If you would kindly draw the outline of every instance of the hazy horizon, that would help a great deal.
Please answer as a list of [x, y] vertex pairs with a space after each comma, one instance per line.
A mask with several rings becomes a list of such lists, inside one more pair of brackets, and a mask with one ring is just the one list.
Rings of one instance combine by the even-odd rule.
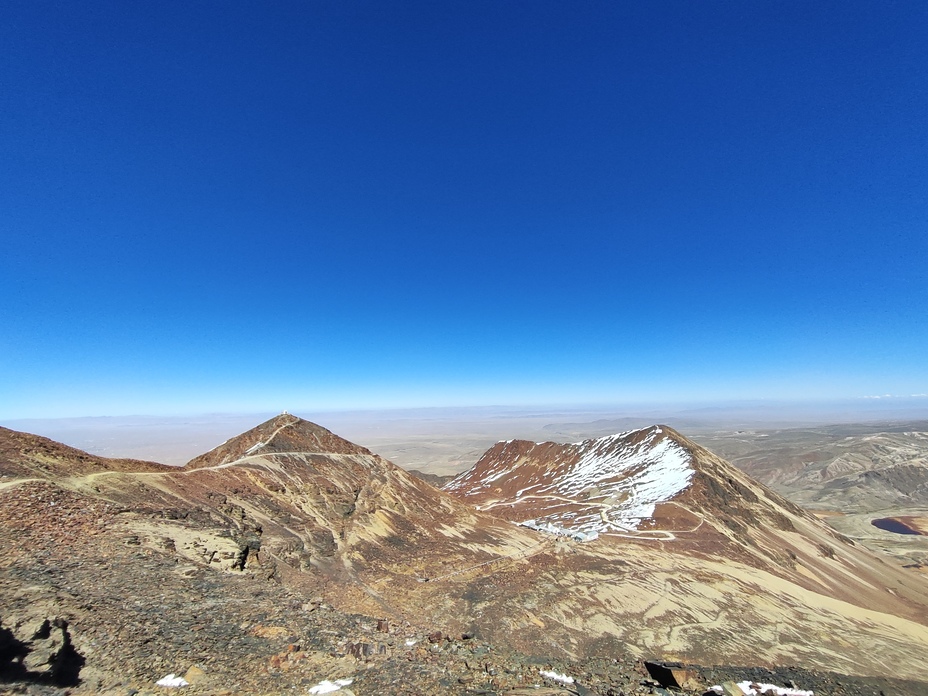
[[[399, 464], [445, 470], [475, 462], [486, 446], [503, 439], [549, 439], [568, 441], [602, 434], [603, 428], [617, 432], [660, 423], [671, 425], [686, 435], [751, 428], [761, 430], [808, 427], [835, 424], [928, 420], [928, 397], [885, 398], [806, 402], [782, 402], [764, 401], [717, 403], [508, 407], [497, 406], [319, 411], [296, 409], [287, 411], [314, 422]], [[41, 435], [101, 456], [134, 458], [179, 465], [278, 414], [270, 412], [0, 419], [1, 426]]]

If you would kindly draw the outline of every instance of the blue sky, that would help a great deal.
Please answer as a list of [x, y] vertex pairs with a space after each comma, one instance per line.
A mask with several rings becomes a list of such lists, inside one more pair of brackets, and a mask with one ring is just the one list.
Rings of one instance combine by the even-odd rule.
[[811, 399], [928, 392], [928, 165], [928, 5], [921, 2], [516, 2], [46, 3], [4, 2], [0, 25], [0, 418], [257, 410], [742, 399]]

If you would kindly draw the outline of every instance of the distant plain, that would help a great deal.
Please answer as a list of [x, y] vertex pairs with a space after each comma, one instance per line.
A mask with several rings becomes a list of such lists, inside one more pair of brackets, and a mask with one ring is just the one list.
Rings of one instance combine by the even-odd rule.
[[[499, 440], [518, 439], [541, 441], [572, 442], [661, 423], [670, 425], [725, 458], [732, 457], [763, 446], [744, 446], [744, 442], [767, 437], [770, 432], [841, 424], [853, 431], [858, 424], [866, 424], [859, 432], [873, 432], [872, 424], [928, 419], [928, 397], [889, 400], [863, 399], [816, 403], [754, 402], [713, 405], [669, 405], [437, 408], [337, 411], [294, 410], [297, 414], [369, 449], [400, 466], [440, 475], [457, 474], [473, 465], [486, 449]], [[276, 414], [265, 412], [179, 416], [130, 416], [39, 419], [7, 419], [0, 424], [9, 428], [41, 435], [100, 456], [137, 458], [178, 466]], [[811, 430], [799, 437], [804, 446], [814, 443], [817, 434]]]

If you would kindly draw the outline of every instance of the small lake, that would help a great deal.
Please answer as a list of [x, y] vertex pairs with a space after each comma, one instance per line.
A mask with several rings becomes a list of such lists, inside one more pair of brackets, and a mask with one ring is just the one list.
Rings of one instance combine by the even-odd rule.
[[870, 520], [872, 525], [882, 530], [899, 534], [920, 535], [920, 532], [908, 526], [899, 520], [894, 518], [882, 518]]

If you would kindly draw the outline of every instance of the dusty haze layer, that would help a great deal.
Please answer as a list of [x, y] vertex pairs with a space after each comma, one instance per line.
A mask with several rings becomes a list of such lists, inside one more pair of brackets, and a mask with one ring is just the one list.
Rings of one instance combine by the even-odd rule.
[[[865, 399], [812, 403], [750, 402], [715, 405], [641, 405], [601, 407], [550, 407], [528, 408], [506, 407], [435, 408], [353, 411], [295, 411], [305, 418], [326, 423], [352, 441], [364, 443], [371, 450], [405, 468], [442, 475], [457, 474], [472, 466], [488, 447], [501, 440], [516, 438], [534, 441], [571, 442], [642, 427], [661, 421], [698, 439], [745, 429], [783, 429], [826, 424], [928, 418], [928, 399]], [[81, 417], [61, 419], [7, 419], [0, 425], [48, 437], [96, 455], [147, 460], [178, 466], [275, 414], [267, 412], [233, 414], [207, 414], [192, 416], [162, 416]]]

